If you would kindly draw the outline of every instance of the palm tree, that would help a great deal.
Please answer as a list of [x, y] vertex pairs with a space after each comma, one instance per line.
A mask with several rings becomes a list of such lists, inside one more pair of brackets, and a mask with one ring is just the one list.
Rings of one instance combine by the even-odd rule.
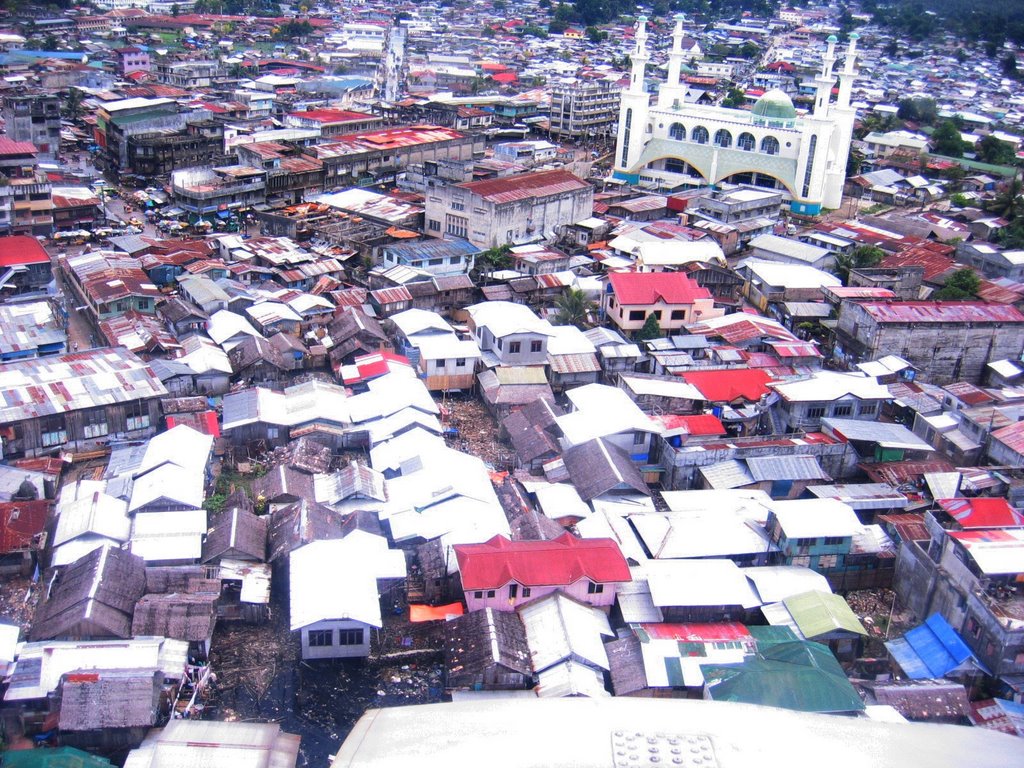
[[65, 109], [68, 116], [71, 120], [75, 120], [80, 116], [83, 101], [82, 92], [76, 88], [73, 87], [69, 89], [68, 95], [65, 101]]
[[557, 324], [564, 325], [572, 325], [582, 329], [590, 326], [597, 313], [597, 304], [589, 299], [581, 289], [570, 288], [555, 300], [558, 311], [556, 318]]
[[1019, 174], [1015, 174], [1005, 189], [986, 205], [986, 210], [1010, 221], [1022, 214], [1022, 203], [1021, 199], [1022, 189], [1022, 184]]

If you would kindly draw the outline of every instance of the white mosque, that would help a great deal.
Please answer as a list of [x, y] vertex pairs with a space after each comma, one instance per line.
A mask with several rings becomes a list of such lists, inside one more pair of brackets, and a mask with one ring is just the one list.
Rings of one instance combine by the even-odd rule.
[[836, 100], [832, 100], [837, 37], [829, 36], [820, 74], [815, 78], [816, 94], [812, 112], [800, 118], [788, 95], [777, 89], [766, 92], [749, 111], [684, 103], [687, 85], [680, 81], [681, 68], [687, 55], [682, 49], [683, 17], [678, 15], [673, 33], [673, 45], [669, 57], [667, 82], [659, 87], [656, 105], [652, 106], [644, 85], [644, 73], [648, 62], [646, 16], [638, 17], [630, 85], [622, 93], [613, 176], [631, 183], [672, 188], [734, 182], [785, 190], [793, 213], [817, 216], [823, 208], [840, 207], [856, 109], [849, 104], [855, 75], [857, 33], [851, 34], [843, 68], [838, 72], [839, 88]]

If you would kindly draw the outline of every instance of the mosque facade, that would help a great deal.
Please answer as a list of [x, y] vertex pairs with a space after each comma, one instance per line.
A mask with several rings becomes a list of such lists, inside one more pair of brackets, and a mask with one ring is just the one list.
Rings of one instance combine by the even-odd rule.
[[[807, 115], [798, 115], [788, 95], [779, 90], [769, 90], [748, 110], [685, 103], [686, 85], [680, 77], [684, 61], [682, 16], [677, 16], [666, 82], [660, 86], [654, 105], [643, 83], [648, 60], [646, 17], [640, 16], [637, 23], [629, 87], [622, 92], [613, 176], [631, 183], [670, 188], [713, 185], [728, 181], [783, 190], [794, 213], [812, 216], [841, 206], [847, 161], [852, 138], [855, 110], [850, 104], [852, 86], [856, 76], [856, 33], [851, 34], [842, 69], [837, 71], [836, 37], [829, 36], [820, 72], [814, 80], [816, 91], [813, 109]], [[833, 100], [833, 89], [838, 76], [838, 94]]]

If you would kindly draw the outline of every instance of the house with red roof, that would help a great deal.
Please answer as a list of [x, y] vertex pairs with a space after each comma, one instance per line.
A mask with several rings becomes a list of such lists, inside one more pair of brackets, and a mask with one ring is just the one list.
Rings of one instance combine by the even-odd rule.
[[483, 543], [454, 545], [454, 549], [467, 606], [470, 612], [487, 608], [502, 611], [513, 611], [518, 606], [557, 591], [595, 607], [607, 609], [614, 603], [618, 584], [631, 581], [629, 567], [617, 543], [611, 538], [580, 539], [566, 532], [554, 540], [512, 541], [500, 534]]
[[649, 316], [655, 316], [663, 332], [677, 331], [687, 324], [722, 316], [725, 309], [716, 308], [711, 293], [681, 272], [622, 272], [609, 274], [604, 301], [604, 306], [608, 319], [623, 332], [632, 335], [642, 329]]
[[35, 238], [27, 235], [13, 235], [0, 238], [0, 295], [7, 296], [45, 291], [46, 287], [53, 279], [50, 256]]
[[44, 499], [39, 500], [33, 499], [6, 502], [0, 503], [0, 573], [19, 573], [24, 576], [30, 575], [34, 564], [33, 553], [43, 547], [43, 533], [49, 510], [52, 502]]
[[1001, 497], [979, 497], [975, 498], [957, 498], [939, 499], [935, 501], [942, 511], [952, 519], [957, 527], [962, 530], [1013, 527], [1024, 527], [1024, 514], [1010, 506], [1006, 499]]
[[348, 110], [330, 109], [313, 109], [289, 113], [285, 118], [286, 125], [300, 128], [320, 130], [322, 137], [331, 137], [355, 132], [376, 130], [383, 127], [383, 120], [378, 116], [370, 114]]

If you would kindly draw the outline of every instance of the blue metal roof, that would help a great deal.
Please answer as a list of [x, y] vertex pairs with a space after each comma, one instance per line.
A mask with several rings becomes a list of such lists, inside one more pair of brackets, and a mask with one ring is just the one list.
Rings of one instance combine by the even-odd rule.
[[398, 244], [394, 243], [384, 246], [383, 250], [397, 257], [411, 259], [433, 258], [457, 256], [467, 256], [480, 252], [480, 249], [468, 241], [459, 239], [429, 239], [425, 240]]
[[970, 660], [980, 668], [984, 668], [960, 636], [940, 614], [936, 613], [928, 617], [923, 624], [908, 631], [902, 639], [888, 642], [885, 645], [909, 679], [941, 678]]

